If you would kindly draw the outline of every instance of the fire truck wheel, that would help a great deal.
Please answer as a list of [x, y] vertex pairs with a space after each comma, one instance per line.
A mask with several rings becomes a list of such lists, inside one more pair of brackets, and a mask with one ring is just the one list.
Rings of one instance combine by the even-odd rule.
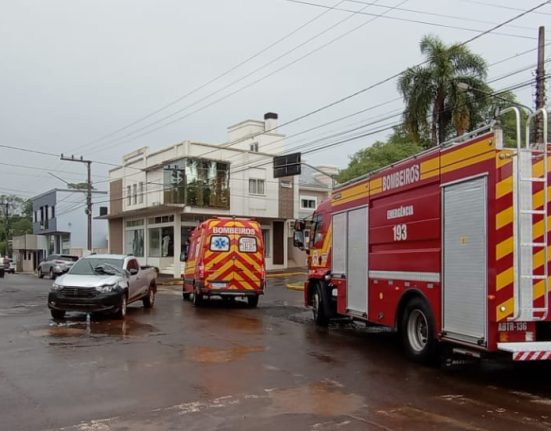
[[329, 319], [326, 313], [325, 305], [323, 301], [323, 296], [321, 290], [321, 286], [317, 285], [314, 291], [312, 303], [313, 307], [313, 315], [315, 324], [319, 326], [327, 326]]
[[419, 298], [413, 298], [407, 305], [403, 314], [401, 330], [404, 347], [409, 358], [417, 362], [428, 363], [435, 359], [436, 349], [436, 342], [434, 334], [434, 319], [431, 311], [425, 301]]

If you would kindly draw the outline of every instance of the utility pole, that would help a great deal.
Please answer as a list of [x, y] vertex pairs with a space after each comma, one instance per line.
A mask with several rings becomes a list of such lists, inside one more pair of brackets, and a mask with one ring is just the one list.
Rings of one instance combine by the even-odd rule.
[[[538, 57], [536, 73], [536, 110], [544, 107], [546, 101], [545, 90], [545, 72], [544, 68], [545, 54], [545, 26], [539, 26], [538, 47]], [[541, 115], [538, 115], [535, 120], [535, 135], [537, 143], [543, 143], [543, 119]]]
[[79, 158], [75, 158], [73, 154], [71, 157], [65, 157], [62, 153], [60, 159], [64, 161], [69, 161], [74, 162], [85, 163], [87, 166], [87, 190], [86, 209], [88, 229], [87, 230], [87, 248], [91, 253], [92, 249], [92, 192], [91, 169], [92, 160], [84, 160], [82, 156]]
[[9, 238], [8, 240], [9, 232], [9, 203], [7, 200], [1, 203], [4, 208], [5, 224], [4, 228], [5, 232], [5, 240], [6, 242], [5, 255], [9, 256], [10, 255], [9, 250]]

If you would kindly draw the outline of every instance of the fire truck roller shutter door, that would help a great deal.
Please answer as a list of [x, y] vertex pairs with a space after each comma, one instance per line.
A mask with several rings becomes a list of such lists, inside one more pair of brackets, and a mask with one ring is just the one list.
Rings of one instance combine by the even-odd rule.
[[486, 176], [444, 186], [442, 190], [443, 256], [443, 329], [449, 338], [475, 343], [480, 343], [487, 339], [487, 220], [487, 181]]
[[348, 212], [347, 247], [347, 309], [355, 313], [367, 317], [368, 285], [368, 270], [367, 266], [368, 262], [367, 256], [368, 250], [368, 207], [362, 207]]

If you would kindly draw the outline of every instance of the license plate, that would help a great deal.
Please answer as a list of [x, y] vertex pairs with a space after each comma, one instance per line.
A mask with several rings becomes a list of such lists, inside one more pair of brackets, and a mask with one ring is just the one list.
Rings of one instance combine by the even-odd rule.
[[213, 289], [222, 289], [227, 287], [227, 283], [223, 282], [214, 282], [210, 284]]

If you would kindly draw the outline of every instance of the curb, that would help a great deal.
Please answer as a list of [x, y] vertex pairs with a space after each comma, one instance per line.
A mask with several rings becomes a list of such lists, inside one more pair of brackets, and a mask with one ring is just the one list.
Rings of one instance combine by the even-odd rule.
[[303, 291], [304, 289], [304, 285], [301, 283], [290, 283], [285, 286], [288, 288], [288, 289], [298, 291]]

